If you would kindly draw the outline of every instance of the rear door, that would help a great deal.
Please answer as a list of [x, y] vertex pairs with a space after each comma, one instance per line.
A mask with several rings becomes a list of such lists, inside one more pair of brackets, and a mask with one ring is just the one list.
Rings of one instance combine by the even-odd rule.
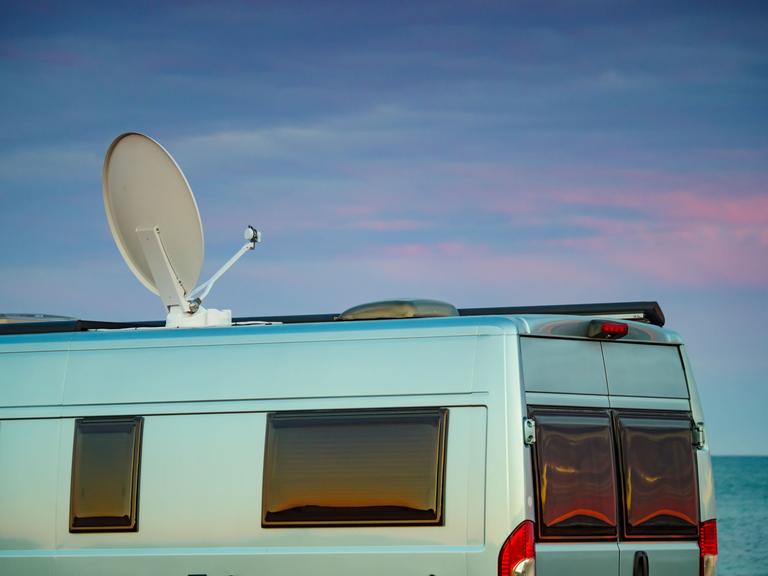
[[[524, 383], [530, 416], [536, 423], [536, 441], [532, 447], [535, 472], [536, 522], [536, 571], [539, 576], [556, 576], [564, 574], [588, 574], [596, 576], [617, 576], [619, 571], [618, 524], [618, 487], [616, 483], [615, 447], [608, 407], [608, 390], [601, 344], [595, 341], [534, 337], [520, 337]], [[573, 407], [552, 409], [553, 405]]]
[[692, 423], [688, 414], [671, 412], [657, 413], [634, 411], [617, 411], [614, 415], [619, 447], [623, 517], [620, 551], [620, 576], [650, 575], [655, 576], [694, 576], [698, 574], [699, 552], [697, 540], [699, 520], [699, 513], [695, 456], [691, 433]]
[[611, 418], [606, 410], [533, 408], [529, 414], [536, 422], [535, 462], [537, 518], [536, 552], [537, 574], [544, 576], [564, 574], [589, 574], [593, 576], [615, 576], [618, 572], [618, 547], [616, 542], [618, 526], [618, 499]]
[[602, 343], [611, 408], [616, 410], [613, 415], [618, 449], [617, 463], [620, 473], [621, 513], [622, 521], [619, 537], [621, 576], [645, 575], [645, 562], [650, 576], [681, 575], [697, 575], [699, 558], [698, 543], [699, 504], [695, 449], [692, 442], [689, 392], [681, 356], [677, 346], [665, 344], [644, 344], [618, 341]]
[[688, 385], [677, 345], [624, 342], [603, 342], [535, 337], [521, 337], [522, 368], [530, 417], [536, 422], [536, 441], [533, 447], [535, 467], [537, 530], [536, 539], [537, 573], [541, 576], [564, 573], [633, 576], [698, 575], [698, 496], [695, 449], [692, 443]]

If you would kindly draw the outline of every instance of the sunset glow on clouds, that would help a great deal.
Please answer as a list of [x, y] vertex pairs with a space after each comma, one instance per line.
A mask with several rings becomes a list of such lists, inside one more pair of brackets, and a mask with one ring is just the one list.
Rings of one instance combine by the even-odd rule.
[[[0, 311], [44, 312], [105, 319], [159, 318], [163, 309], [125, 268], [109, 234], [101, 202], [101, 160], [111, 140], [123, 131], [144, 131], [172, 152], [195, 190], [206, 234], [205, 278], [237, 249], [245, 223], [261, 228], [265, 241], [216, 286], [209, 303], [243, 315], [334, 312], [365, 301], [404, 296], [443, 298], [461, 307], [659, 299], [672, 327], [688, 339], [706, 406], [723, 406], [712, 418], [715, 439], [745, 393], [767, 404], [768, 246], [768, 11], [762, 3], [721, 4], [645, 2], [417, 2], [395, 10], [382, 3], [232, 2], [49, 3], [0, 0], [0, 116], [4, 128], [0, 148]], [[746, 445], [727, 439], [717, 449], [726, 452], [765, 451], [766, 433], [755, 427], [739, 430]], [[748, 337], [717, 329], [736, 320], [753, 329]]]

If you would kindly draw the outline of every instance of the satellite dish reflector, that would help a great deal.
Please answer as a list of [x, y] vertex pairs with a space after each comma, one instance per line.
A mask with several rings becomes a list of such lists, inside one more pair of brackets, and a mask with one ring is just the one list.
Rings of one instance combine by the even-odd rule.
[[102, 176], [104, 204], [112, 235], [127, 265], [143, 285], [160, 297], [168, 312], [166, 327], [231, 325], [231, 310], [204, 309], [201, 304], [215, 282], [246, 252], [253, 249], [260, 240], [260, 232], [249, 226], [245, 232], [245, 243], [235, 255], [206, 282], [195, 288], [202, 268], [204, 251], [202, 224], [196, 202], [186, 178], [170, 154], [155, 140], [140, 133], [126, 133], [117, 137], [110, 146], [105, 158]]
[[107, 151], [103, 169], [103, 192], [106, 214], [113, 237], [128, 266], [143, 285], [156, 294], [160, 293], [137, 230], [159, 228], [165, 253], [185, 293], [189, 293], [195, 287], [201, 271], [204, 255], [203, 231], [197, 204], [187, 180], [172, 156], [157, 142], [148, 136], [137, 133], [126, 133], [116, 138]]

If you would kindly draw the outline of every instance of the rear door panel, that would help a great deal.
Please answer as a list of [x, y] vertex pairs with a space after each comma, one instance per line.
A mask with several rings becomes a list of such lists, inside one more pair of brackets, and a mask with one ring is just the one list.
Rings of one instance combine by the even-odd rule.
[[598, 575], [609, 575], [614, 576], [619, 573], [619, 565], [618, 547], [616, 542], [605, 542], [601, 543], [589, 542], [582, 543], [562, 543], [552, 544], [536, 543], [536, 575], [541, 576], [558, 576], [571, 574]]
[[641, 551], [647, 553], [649, 569], [648, 576], [699, 576], [699, 549], [696, 541], [677, 542], [624, 542], [619, 543], [620, 553], [620, 576], [633, 576], [635, 554]]

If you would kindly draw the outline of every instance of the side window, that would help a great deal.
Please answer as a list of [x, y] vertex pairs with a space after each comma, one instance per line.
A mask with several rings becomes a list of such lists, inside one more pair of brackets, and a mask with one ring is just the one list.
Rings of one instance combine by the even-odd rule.
[[698, 507], [697, 478], [691, 434], [691, 421], [686, 415], [646, 416], [620, 413], [617, 418], [621, 444], [621, 459], [625, 513], [624, 538], [649, 538], [664, 536], [696, 538], [698, 531]]
[[141, 443], [142, 417], [127, 418], [92, 418], [76, 419], [75, 427], [70, 502], [70, 532], [117, 531], [137, 531], [137, 507], [139, 467]]
[[268, 415], [263, 490], [262, 526], [267, 527], [362, 525], [438, 525], [443, 523], [443, 499], [447, 409], [421, 410], [338, 411], [295, 413], [276, 413]]
[[615, 539], [617, 534], [617, 500], [612, 429], [609, 414], [602, 412], [550, 411], [534, 409], [531, 413], [536, 422], [535, 457], [539, 540], [578, 540]]

